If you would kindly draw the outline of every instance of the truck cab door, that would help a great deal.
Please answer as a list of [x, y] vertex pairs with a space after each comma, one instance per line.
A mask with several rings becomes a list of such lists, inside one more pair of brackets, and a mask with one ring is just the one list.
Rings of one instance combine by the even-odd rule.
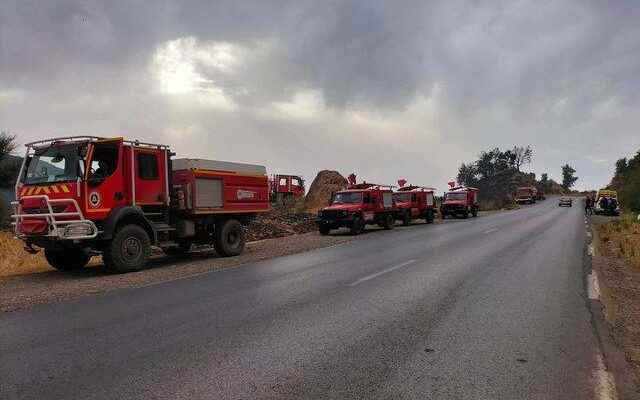
[[167, 150], [153, 148], [137, 147], [133, 147], [134, 155], [134, 164], [135, 204], [143, 208], [147, 208], [147, 206], [163, 206], [168, 204], [167, 181]]
[[122, 138], [101, 140], [90, 143], [88, 148], [84, 174], [83, 197], [84, 208], [89, 218], [97, 220], [104, 219], [112, 209], [126, 202], [124, 194], [123, 151]]

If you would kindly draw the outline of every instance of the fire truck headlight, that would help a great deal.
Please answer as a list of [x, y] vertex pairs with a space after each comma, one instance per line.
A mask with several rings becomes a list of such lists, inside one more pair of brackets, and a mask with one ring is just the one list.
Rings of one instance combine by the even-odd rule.
[[82, 237], [86, 236], [90, 236], [94, 233], [94, 229], [91, 224], [83, 223], [77, 223], [66, 226], [62, 232], [63, 237], [68, 238]]

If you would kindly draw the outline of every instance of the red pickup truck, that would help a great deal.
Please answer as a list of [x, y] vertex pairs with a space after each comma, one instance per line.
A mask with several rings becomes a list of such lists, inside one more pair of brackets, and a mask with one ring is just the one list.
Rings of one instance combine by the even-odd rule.
[[393, 193], [390, 186], [365, 183], [351, 185], [345, 190], [339, 191], [333, 194], [330, 205], [320, 210], [316, 220], [320, 234], [325, 235], [329, 234], [331, 230], [346, 227], [350, 229], [351, 233], [356, 235], [362, 232], [367, 224], [376, 224], [387, 229], [393, 229], [395, 224], [395, 217], [397, 210], [393, 197]]
[[425, 219], [426, 223], [433, 223], [435, 216], [435, 210], [434, 193], [435, 189], [425, 187], [409, 185], [399, 188], [393, 195], [397, 207], [396, 220], [402, 221], [403, 225], [407, 226], [415, 219]]

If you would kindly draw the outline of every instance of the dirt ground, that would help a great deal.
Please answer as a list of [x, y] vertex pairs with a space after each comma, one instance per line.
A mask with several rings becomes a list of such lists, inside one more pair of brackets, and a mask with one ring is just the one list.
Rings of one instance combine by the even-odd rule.
[[636, 386], [640, 388], [640, 264], [638, 257], [640, 253], [640, 224], [627, 218], [615, 219], [599, 216], [593, 216], [592, 221], [595, 235], [594, 240], [595, 251], [592, 260], [592, 266], [598, 274], [601, 297], [604, 308], [605, 318], [610, 325], [616, 344], [623, 350], [635, 376]]

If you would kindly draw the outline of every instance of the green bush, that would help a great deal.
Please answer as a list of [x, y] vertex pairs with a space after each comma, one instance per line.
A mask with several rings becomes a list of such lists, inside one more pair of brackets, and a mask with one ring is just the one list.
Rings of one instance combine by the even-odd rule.
[[0, 196], [0, 229], [7, 229], [10, 225], [10, 211], [7, 204], [2, 196]]
[[640, 150], [634, 157], [628, 160], [624, 158], [617, 161], [616, 166], [615, 174], [610, 185], [613, 188], [618, 191], [618, 196], [624, 211], [640, 212]]

